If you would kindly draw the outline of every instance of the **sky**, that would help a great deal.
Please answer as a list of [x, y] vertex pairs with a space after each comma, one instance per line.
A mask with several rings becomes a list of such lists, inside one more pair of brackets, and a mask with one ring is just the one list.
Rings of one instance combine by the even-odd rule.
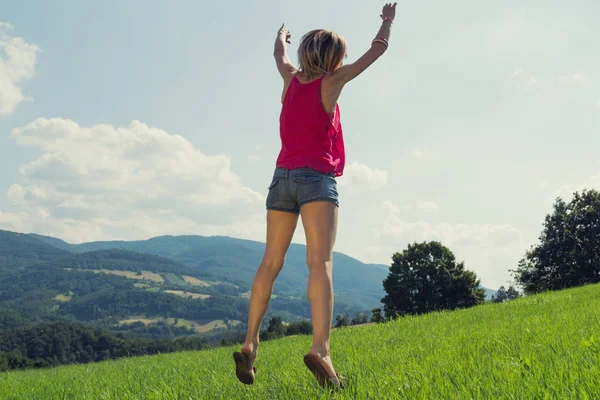
[[[294, 63], [301, 34], [318, 27], [338, 31], [348, 42], [348, 62], [358, 59], [369, 47], [380, 26], [381, 2], [348, 0], [291, 2], [143, 1], [33, 1], [2, 2], [0, 21], [0, 229], [57, 236], [72, 243], [111, 239], [134, 240], [169, 234], [221, 235], [265, 241], [265, 198], [280, 147], [278, 124], [282, 83], [271, 54], [276, 33], [283, 22], [291, 31], [290, 57]], [[369, 263], [390, 264], [393, 253], [405, 250], [409, 243], [438, 240], [481, 279], [482, 286], [495, 289], [512, 281], [511, 272], [530, 246], [537, 244], [544, 220], [557, 196], [569, 201], [574, 191], [600, 187], [600, 59], [598, 48], [600, 3], [595, 0], [504, 2], [456, 1], [399, 2], [388, 51], [370, 68], [346, 86], [339, 101], [347, 154], [347, 169], [338, 180], [340, 200], [338, 233], [335, 250]], [[306, 243], [300, 223], [293, 242]]]

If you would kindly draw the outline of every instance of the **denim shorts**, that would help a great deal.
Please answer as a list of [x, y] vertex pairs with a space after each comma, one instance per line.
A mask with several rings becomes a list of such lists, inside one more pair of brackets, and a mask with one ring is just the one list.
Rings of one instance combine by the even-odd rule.
[[269, 210], [285, 211], [299, 214], [301, 205], [313, 201], [328, 201], [339, 207], [337, 184], [335, 177], [333, 173], [323, 173], [306, 167], [294, 169], [276, 168], [273, 175], [266, 201], [266, 208]]

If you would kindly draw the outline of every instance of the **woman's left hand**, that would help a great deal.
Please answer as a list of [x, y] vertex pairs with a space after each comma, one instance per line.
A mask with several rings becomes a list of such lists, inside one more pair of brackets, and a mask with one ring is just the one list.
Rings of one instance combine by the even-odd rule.
[[291, 35], [288, 30], [286, 26], [285, 28], [285, 22], [280, 29], [279, 31], [279, 35], [285, 37], [285, 39], [284, 39], [286, 43], [291, 43], [289, 39], [290, 39]]

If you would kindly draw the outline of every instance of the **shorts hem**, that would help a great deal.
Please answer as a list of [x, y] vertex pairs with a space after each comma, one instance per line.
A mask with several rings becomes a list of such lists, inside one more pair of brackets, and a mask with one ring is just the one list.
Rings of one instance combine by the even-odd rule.
[[338, 207], [339, 209], [339, 202], [338, 200], [327, 197], [315, 197], [317, 198], [312, 198], [308, 200], [306, 200], [299, 204], [299, 207], [310, 202], [320, 201], [324, 201], [332, 203]]
[[300, 211], [295, 209], [288, 209], [280, 207], [277, 207], [269, 206], [265, 208], [268, 210], [280, 211], [287, 212], [295, 214], [299, 214]]

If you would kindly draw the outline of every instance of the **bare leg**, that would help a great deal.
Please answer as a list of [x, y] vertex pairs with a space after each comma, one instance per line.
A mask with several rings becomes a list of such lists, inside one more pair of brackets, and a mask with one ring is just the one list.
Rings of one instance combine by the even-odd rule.
[[274, 283], [282, 267], [298, 221], [298, 215], [287, 212], [271, 210], [267, 210], [267, 235], [265, 252], [261, 263], [256, 273], [252, 286], [249, 310], [247, 335], [241, 351], [250, 355], [253, 364], [256, 358], [259, 341], [259, 332], [262, 321], [270, 300]]
[[334, 297], [332, 282], [333, 247], [336, 239], [338, 209], [334, 204], [324, 201], [307, 202], [301, 209], [302, 220], [306, 236], [307, 248], [307, 264], [309, 269], [308, 288], [307, 294], [311, 305], [311, 312], [313, 328], [313, 342], [309, 353], [318, 357], [329, 376], [334, 376], [335, 372], [330, 355], [330, 336], [333, 313]]

